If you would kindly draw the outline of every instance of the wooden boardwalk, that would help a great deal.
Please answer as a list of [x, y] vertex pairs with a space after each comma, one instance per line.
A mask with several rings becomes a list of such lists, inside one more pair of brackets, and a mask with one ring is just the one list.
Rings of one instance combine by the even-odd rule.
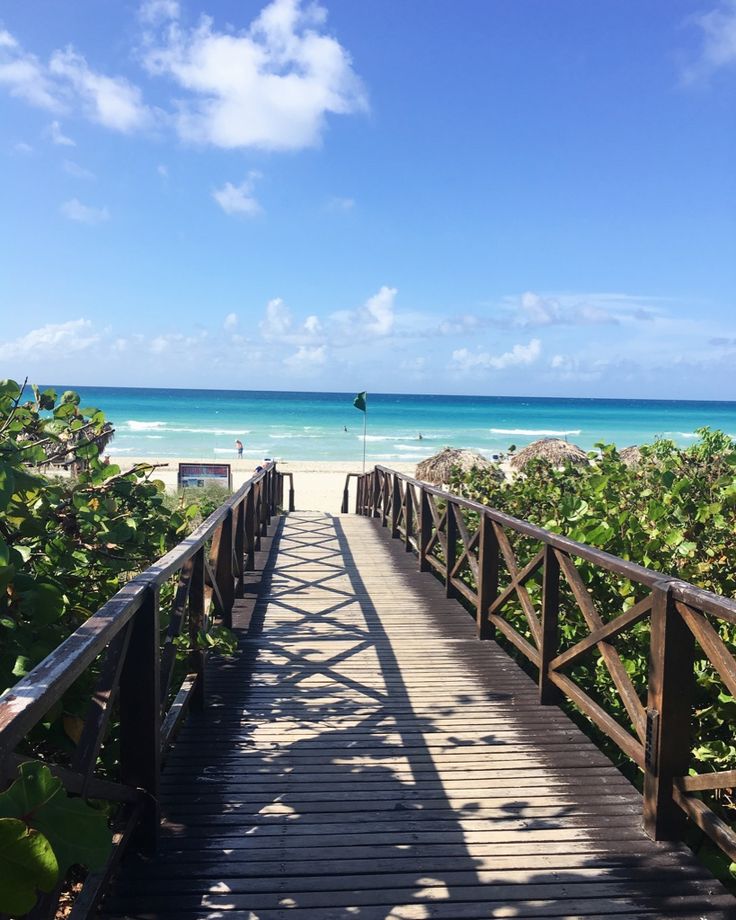
[[641, 830], [641, 796], [557, 708], [538, 706], [536, 686], [493, 641], [477, 641], [473, 621], [432, 576], [416, 572], [416, 561], [371, 518], [302, 512], [281, 521], [238, 658], [211, 668], [208, 708], [185, 725], [163, 773], [164, 824], [159, 855], [151, 860], [128, 858], [101, 911], [110, 918], [255, 918], [292, 920], [509, 917], [734, 918], [736, 904], [682, 846], [653, 843]]

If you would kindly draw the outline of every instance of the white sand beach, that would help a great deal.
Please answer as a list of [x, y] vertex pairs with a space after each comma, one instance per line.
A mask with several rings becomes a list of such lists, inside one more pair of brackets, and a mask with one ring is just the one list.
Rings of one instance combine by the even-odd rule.
[[[346, 474], [362, 472], [362, 464], [343, 461], [318, 461], [283, 460], [278, 463], [279, 471], [293, 473], [296, 510], [319, 510], [338, 514], [341, 506]], [[117, 463], [124, 471], [137, 463], [162, 465], [156, 470], [154, 477], [163, 481], [170, 492], [176, 490], [178, 467], [180, 462], [197, 463], [214, 461], [195, 457], [185, 458], [113, 457], [111, 461]], [[228, 460], [231, 468], [233, 489], [237, 489], [252, 475], [256, 464], [252, 459]], [[389, 461], [385, 465], [412, 476], [415, 470], [415, 463]], [[356, 484], [352, 479], [350, 488], [351, 504], [354, 500]]]

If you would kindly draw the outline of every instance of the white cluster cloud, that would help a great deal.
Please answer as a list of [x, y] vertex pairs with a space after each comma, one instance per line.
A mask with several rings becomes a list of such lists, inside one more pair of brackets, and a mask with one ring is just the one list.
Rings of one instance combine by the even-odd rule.
[[[89, 119], [110, 129], [126, 133], [145, 127], [150, 123], [151, 111], [143, 104], [141, 90], [124, 77], [104, 75], [92, 69], [84, 57], [70, 47], [52, 52], [47, 64], [23, 48], [14, 36], [6, 31], [0, 31], [0, 86], [5, 86], [11, 94], [35, 106], [57, 113], [80, 111]], [[53, 142], [69, 145], [75, 143], [62, 134], [60, 124], [56, 121], [51, 124], [51, 135]]]
[[33, 330], [15, 340], [0, 342], [0, 360], [32, 360], [52, 356], [59, 353], [69, 354], [84, 351], [99, 342], [99, 335], [93, 331], [91, 321], [82, 318], [61, 323], [45, 325]]
[[150, 74], [172, 79], [183, 95], [177, 100], [174, 121], [181, 139], [224, 148], [252, 147], [279, 150], [301, 149], [319, 143], [327, 114], [348, 114], [366, 108], [365, 94], [346, 50], [323, 30], [327, 10], [315, 3], [304, 5], [298, 0], [272, 0], [245, 31], [217, 31], [211, 18], [204, 15], [197, 26], [189, 30], [178, 22], [178, 4], [161, 2], [143, 4], [147, 21], [169, 19], [157, 33], [147, 33], [142, 61]]
[[274, 298], [267, 303], [264, 319], [260, 322], [260, 329], [264, 338], [269, 339], [275, 339], [282, 338], [290, 332], [293, 323], [291, 312], [281, 298]]
[[224, 320], [223, 325], [224, 330], [229, 332], [233, 331], [237, 328], [239, 321], [238, 315], [234, 312], [230, 312], [232, 313], [228, 313]]
[[397, 292], [395, 288], [382, 286], [378, 293], [369, 298], [366, 302], [363, 310], [364, 330], [370, 335], [385, 336], [391, 333], [395, 325], [394, 303]]
[[295, 353], [283, 359], [283, 364], [293, 370], [300, 371], [311, 370], [323, 366], [327, 360], [327, 349], [324, 344], [317, 346], [300, 345]]
[[94, 225], [108, 221], [110, 217], [109, 210], [105, 207], [101, 208], [85, 205], [76, 198], [72, 198], [61, 205], [61, 213], [69, 219], [78, 222]]
[[212, 196], [226, 214], [254, 217], [262, 213], [262, 208], [253, 193], [255, 181], [260, 177], [260, 173], [252, 170], [243, 182], [237, 186], [227, 181], [221, 188], [213, 190]]
[[465, 372], [478, 369], [483, 370], [503, 370], [510, 367], [531, 365], [539, 359], [542, 351], [541, 340], [534, 338], [527, 345], [521, 344], [515, 344], [510, 351], [497, 355], [484, 351], [471, 352], [467, 347], [452, 351], [452, 366], [457, 370]]
[[[93, 69], [73, 46], [54, 50], [46, 61], [26, 50], [10, 32], [0, 29], [0, 86], [29, 104], [60, 114], [77, 113], [116, 132], [129, 133], [160, 125], [172, 125], [183, 141], [226, 148], [255, 148], [292, 151], [319, 144], [328, 114], [343, 115], [367, 109], [366, 94], [345, 48], [325, 30], [327, 11], [317, 3], [298, 0], [271, 0], [246, 30], [217, 30], [211, 17], [203, 16], [193, 29], [179, 21], [180, 11], [178, 0], [144, 0], [138, 11], [144, 33], [137, 57], [150, 76], [163, 78], [176, 87], [165, 111], [156, 112], [145, 103], [140, 87], [124, 76], [110, 76]], [[351, 199], [334, 199], [343, 211], [352, 207]], [[66, 143], [56, 120], [57, 143]]]

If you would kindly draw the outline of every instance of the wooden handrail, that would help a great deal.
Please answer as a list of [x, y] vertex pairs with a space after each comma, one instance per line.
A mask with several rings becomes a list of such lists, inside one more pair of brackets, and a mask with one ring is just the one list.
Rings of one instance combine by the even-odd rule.
[[[61, 776], [70, 791], [104, 796], [107, 789], [115, 800], [126, 804], [118, 822], [123, 825], [114, 859], [132, 839], [144, 853], [156, 848], [159, 820], [158, 803], [160, 762], [185, 711], [204, 705], [205, 653], [198, 643], [199, 634], [211, 618], [210, 603], [225, 625], [230, 625], [235, 598], [243, 595], [244, 572], [254, 569], [255, 553], [283, 496], [283, 475], [290, 477], [290, 504], [293, 508], [293, 478], [277, 471], [273, 460], [238, 489], [182, 542], [132, 579], [20, 681], [0, 695], [0, 773], [5, 780], [13, 779], [18, 762], [30, 758], [14, 753], [17, 746], [99, 655], [105, 654], [79, 746], [71, 767], [47, 765]], [[95, 777], [98, 753], [114, 706], [118, 705], [120, 724], [119, 782]], [[171, 687], [174, 663], [171, 643], [186, 631], [191, 644], [187, 674], [178, 689]], [[172, 613], [162, 656], [159, 611], [161, 587], [177, 573], [181, 573], [172, 603]]]
[[[736, 833], [696, 795], [698, 790], [732, 786], [736, 770], [688, 778], [696, 642], [731, 694], [736, 693], [736, 661], [705, 615], [736, 624], [736, 601], [600, 550], [380, 465], [358, 478], [357, 514], [375, 517], [418, 556], [419, 571], [432, 572], [445, 583], [447, 594], [464, 600], [473, 609], [479, 638], [489, 638], [496, 630], [538, 669], [540, 703], [553, 704], [566, 697], [642, 769], [644, 776], [644, 827], [654, 839], [676, 839], [682, 836], [686, 815], [736, 861]], [[644, 591], [631, 608], [604, 622], [577, 568], [578, 559], [630, 582]], [[618, 720], [561, 670], [593, 649], [599, 652], [630, 724]], [[616, 637], [644, 620], [650, 620], [648, 691], [644, 706], [613, 644]], [[561, 625], [568, 614], [560, 605], [560, 588], [564, 586], [580, 617], [575, 627], [587, 628], [588, 635], [560, 648]], [[541, 544], [541, 550], [524, 566], [517, 562], [508, 531]], [[522, 631], [502, 614], [511, 600], [519, 603]], [[525, 585], [539, 577], [537, 609]], [[505, 584], [498, 583], [500, 566], [509, 574]]]

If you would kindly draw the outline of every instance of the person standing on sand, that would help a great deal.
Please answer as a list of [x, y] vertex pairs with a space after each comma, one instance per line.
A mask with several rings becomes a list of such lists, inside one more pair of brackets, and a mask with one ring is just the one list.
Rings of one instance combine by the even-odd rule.
[[242, 459], [243, 453], [243, 444], [240, 439], [236, 439], [235, 444], [237, 452], [237, 457]]

